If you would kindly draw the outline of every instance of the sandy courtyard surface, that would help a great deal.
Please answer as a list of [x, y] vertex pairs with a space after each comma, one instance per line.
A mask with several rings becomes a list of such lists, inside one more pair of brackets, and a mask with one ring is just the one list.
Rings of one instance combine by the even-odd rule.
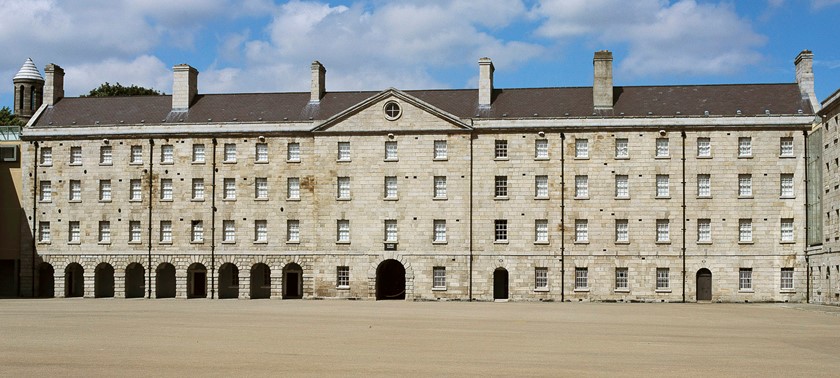
[[617, 304], [573, 303], [441, 303], [389, 301], [193, 300], [50, 299], [46, 300], [0, 300], [0, 376], [200, 376], [532, 376], [611, 375], [662, 376], [840, 376], [840, 308], [789, 304]]

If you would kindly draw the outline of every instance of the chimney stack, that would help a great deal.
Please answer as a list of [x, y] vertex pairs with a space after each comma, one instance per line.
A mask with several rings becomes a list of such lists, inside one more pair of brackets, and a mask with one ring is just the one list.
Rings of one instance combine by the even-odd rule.
[[814, 88], [813, 57], [813, 53], [809, 50], [802, 50], [795, 59], [795, 77], [801, 93], [802, 97], [809, 99], [814, 112], [818, 111], [820, 107], [820, 103], [817, 101]]
[[194, 68], [186, 64], [181, 64], [173, 67], [174, 71], [174, 76], [172, 100], [172, 111], [187, 111], [192, 104], [197, 94], [197, 83], [198, 71]]
[[614, 105], [613, 92], [613, 85], [612, 64], [613, 58], [611, 52], [607, 50], [595, 51], [593, 62], [594, 70], [593, 97], [594, 110], [612, 110]]
[[489, 108], [492, 102], [494, 66], [490, 58], [484, 57], [479, 59], [479, 67], [480, 71], [479, 84], [479, 96], [478, 103], [480, 108]]
[[45, 69], [46, 79], [44, 90], [44, 102], [49, 106], [55, 105], [60, 99], [64, 97], [64, 70], [59, 66], [51, 63], [47, 65]]
[[321, 98], [325, 95], [325, 80], [326, 68], [317, 60], [312, 62], [311, 67], [311, 92], [310, 103], [319, 103]]

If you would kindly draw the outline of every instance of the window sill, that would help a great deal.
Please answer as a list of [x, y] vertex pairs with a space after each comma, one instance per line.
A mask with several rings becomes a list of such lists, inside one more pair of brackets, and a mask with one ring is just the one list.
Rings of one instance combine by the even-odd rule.
[[444, 240], [445, 241], [433, 241], [432, 244], [435, 245], [444, 245], [448, 244], [448, 242]]
[[588, 196], [583, 196], [579, 197], [574, 197], [574, 200], [588, 200], [591, 198]]
[[269, 198], [255, 198], [254, 201], [265, 202], [269, 200]]
[[68, 203], [80, 203], [83, 201], [79, 200], [68, 200]]
[[628, 241], [615, 241], [615, 243], [613, 244], [620, 245], [629, 245], [630, 243], [629, 239]]
[[351, 198], [336, 198], [336, 201], [350, 201], [353, 199]]
[[446, 197], [433, 197], [433, 201], [446, 201], [449, 199]]
[[[225, 202], [235, 202], [236, 200], [236, 198], [223, 198], [222, 201]], [[171, 201], [170, 199], [169, 201]]]
[[751, 195], [749, 196], [739, 196], [738, 199], [753, 199], [755, 198]]
[[495, 156], [494, 161], [509, 161], [509, 157], [496, 157]]
[[386, 201], [397, 201], [400, 199], [397, 197], [384, 197], [383, 200]]
[[656, 241], [655, 244], [660, 245], [670, 245], [671, 243], [671, 241]]
[[286, 160], [287, 163], [299, 163], [302, 161], [300, 160]]
[[41, 245], [51, 245], [51, 241], [38, 241], [38, 244]]
[[698, 156], [695, 158], [700, 159], [713, 159], [713, 156]]
[[236, 164], [237, 161], [236, 160], [233, 160], [229, 161], [223, 161], [222, 164]]
[[445, 291], [448, 289], [445, 287], [432, 287], [432, 291]]
[[190, 241], [190, 244], [195, 245], [199, 245], [204, 244], [204, 241]]
[[780, 244], [786, 245], [790, 244], [794, 244], [797, 242], [793, 241], [780, 241]]
[[227, 244], [232, 245], [236, 243], [235, 239], [234, 241], [221, 241], [221, 244]]
[[617, 156], [613, 158], [616, 160], [629, 160], [630, 158], [629, 156], [621, 157]]
[[204, 202], [205, 200], [203, 198], [199, 199], [194, 198], [189, 201], [194, 202]]
[[739, 241], [738, 244], [741, 245], [751, 245], [755, 243], [752, 241]]
[[268, 241], [267, 240], [264, 240], [260, 241], [254, 241], [253, 243], [257, 245], [267, 245], [268, 243]]
[[109, 245], [112, 243], [109, 241], [100, 241], [96, 244], [101, 245]]
[[79, 241], [68, 241], [67, 244], [70, 245], [79, 245], [82, 243]]
[[796, 157], [793, 155], [780, 155], [779, 158], [782, 159], [792, 159]]
[[159, 244], [162, 245], [171, 245], [173, 244], [172, 241], [160, 241]]
[[265, 160], [267, 161], [254, 161], [254, 164], [269, 164], [269, 161]]
[[711, 241], [697, 241], [696, 244], [699, 245], [711, 245], [714, 243]]
[[696, 196], [696, 199], [712, 199], [712, 196]]
[[171, 199], [160, 199], [160, 202], [173, 202], [173, 200]]
[[350, 286], [337, 286], [336, 289], [339, 290], [349, 290], [350, 288]]
[[739, 288], [738, 293], [744, 293], [749, 294], [754, 293], [754, 290], [752, 289], [740, 289]]
[[159, 165], [174, 165], [174, 162], [160, 162]]
[[538, 197], [534, 197], [534, 200], [549, 200], [550, 198], [551, 197], [539, 196]]
[[746, 155], [742, 156], [738, 156], [738, 159], [751, 159], [754, 157], [751, 155]]
[[670, 293], [673, 291], [670, 289], [657, 289], [656, 288], [655, 293]]
[[794, 196], [781, 196], [778, 198], [783, 199], [796, 199], [796, 197]]
[[576, 156], [572, 159], [577, 160], [589, 160], [589, 159], [588, 155], [587, 157], [580, 157]]
[[628, 196], [626, 197], [614, 197], [615, 200], [629, 200], [632, 198]]
[[337, 159], [336, 162], [341, 163], [348, 163], [352, 161], [353, 160], [347, 159]]
[[286, 198], [286, 201], [298, 202], [302, 200], [298, 197], [299, 198]]
[[439, 157], [437, 158], [433, 158], [433, 161], [448, 161], [448, 157]]
[[670, 200], [671, 198], [671, 196], [656, 196], [655, 199], [665, 199]]
[[53, 201], [49, 200], [40, 200], [37, 202], [42, 203], [50, 203]]
[[70, 163], [67, 165], [72, 166], [82, 166], [82, 163]]
[[113, 166], [113, 163], [99, 163], [99, 166]]
[[796, 293], [795, 289], [780, 289], [780, 293], [783, 294], [794, 294]]
[[382, 161], [386, 162], [397, 162], [400, 160], [397, 158], [387, 158]]
[[534, 245], [550, 245], [550, 242], [548, 241], [536, 241], [535, 240]]
[[493, 242], [495, 243], [493, 244], [502, 245], [508, 244], [510, 243], [506, 240], [497, 240]]
[[142, 200], [140, 199], [131, 199], [127, 202], [132, 203], [142, 203]]
[[133, 245], [142, 245], [142, 242], [140, 241], [128, 241], [128, 243], [126, 244]]
[[536, 292], [545, 293], [550, 292], [550, 289], [548, 288], [536, 288], [532, 291]]
[[206, 161], [192, 161], [191, 164], [196, 165], [202, 165], [206, 164]]
[[660, 160], [667, 160], [672, 158], [669, 156], [656, 156], [655, 159]]
[[572, 291], [577, 292], [581, 292], [581, 293], [585, 292], [589, 292], [591, 290], [588, 288], [576, 288]]
[[39, 164], [39, 167], [52, 167], [52, 164]]
[[550, 161], [550, 158], [546, 157], [535, 157], [534, 160], [537, 161]]
[[348, 245], [352, 243], [349, 241], [337, 241], [334, 243], [341, 245]]
[[506, 196], [498, 196], [493, 198], [495, 199], [494, 200], [502, 201], [506, 201], [510, 199]]
[[628, 293], [630, 292], [629, 288], [617, 288], [613, 290], [615, 291], [613, 292], [618, 293]]
[[590, 243], [588, 240], [586, 241], [574, 241], [573, 244], [578, 245], [586, 245]]
[[102, 203], [109, 203], [113, 201], [109, 200], [100, 200], [97, 202]]

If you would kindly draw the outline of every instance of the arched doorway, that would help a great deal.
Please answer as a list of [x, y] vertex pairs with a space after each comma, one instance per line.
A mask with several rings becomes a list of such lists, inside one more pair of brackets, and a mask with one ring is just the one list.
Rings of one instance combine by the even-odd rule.
[[207, 271], [205, 265], [198, 263], [192, 263], [187, 270], [187, 298], [207, 298]]
[[500, 267], [495, 270], [493, 274], [493, 296], [494, 300], [505, 300], [509, 298], [509, 278], [508, 271], [505, 269]]
[[84, 297], [84, 269], [79, 263], [70, 263], [65, 270], [65, 297]]
[[301, 266], [295, 263], [289, 263], [284, 266], [283, 271], [283, 299], [301, 299], [303, 296], [302, 278], [303, 272]]
[[100, 263], [95, 269], [94, 293], [96, 298], [114, 297], [114, 269], [109, 263]]
[[125, 298], [143, 298], [145, 293], [145, 269], [140, 263], [130, 263], [125, 270]]
[[250, 277], [250, 299], [266, 299], [270, 298], [271, 292], [271, 270], [266, 264], [262, 263], [252, 265]]
[[712, 301], [712, 274], [707, 268], [703, 268], [697, 271], [696, 278], [696, 301]]
[[161, 263], [156, 269], [156, 273], [155, 284], [156, 288], [155, 293], [155, 298], [174, 298], [176, 295], [176, 271], [174, 266], [169, 263]]
[[54, 297], [54, 269], [52, 265], [43, 261], [38, 268], [39, 279], [38, 277], [38, 297], [43, 298], [50, 298]]
[[404, 267], [399, 261], [391, 259], [381, 262], [377, 268], [376, 275], [376, 300], [391, 300], [389, 299], [400, 300], [405, 299], [406, 281], [406, 272]]
[[238, 298], [239, 290], [239, 275], [238, 268], [233, 263], [225, 263], [219, 267], [218, 288], [218, 293], [219, 299], [225, 299]]

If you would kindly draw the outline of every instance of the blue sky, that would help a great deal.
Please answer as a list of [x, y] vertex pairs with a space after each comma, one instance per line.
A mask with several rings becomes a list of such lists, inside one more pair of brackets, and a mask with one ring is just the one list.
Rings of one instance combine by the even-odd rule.
[[823, 100], [840, 87], [840, 49], [837, 44], [840, 0], [746, 0], [742, 1], [658, 0], [388, 1], [156, 0], [117, 1], [113, 0], [0, 0], [0, 43], [6, 50], [0, 57], [0, 74], [8, 84], [0, 87], [0, 106], [12, 106], [13, 98], [11, 79], [28, 56], [41, 68], [52, 62], [65, 68], [66, 96], [78, 96], [105, 82], [142, 85], [171, 93], [172, 66], [185, 62], [199, 69], [199, 93], [309, 91], [309, 63], [319, 59], [327, 68], [327, 91], [477, 87], [478, 59], [484, 56], [494, 59], [496, 88], [592, 85], [592, 53], [603, 48], [614, 52], [614, 80], [616, 85], [636, 85], [794, 82], [793, 60], [802, 49], [813, 50], [817, 99]]

